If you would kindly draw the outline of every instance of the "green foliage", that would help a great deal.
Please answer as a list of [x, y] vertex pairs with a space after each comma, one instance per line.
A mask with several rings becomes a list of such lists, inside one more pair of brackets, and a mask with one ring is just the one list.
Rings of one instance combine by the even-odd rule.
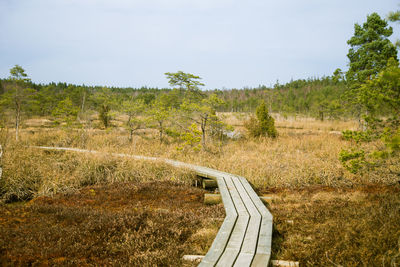
[[277, 133], [276, 129], [274, 125], [274, 119], [269, 115], [268, 110], [264, 102], [257, 108], [256, 113], [257, 119], [258, 119], [261, 132], [261, 135], [266, 135], [273, 138], [277, 137]]
[[394, 58], [390, 58], [388, 62], [386, 67], [379, 73], [375, 79], [368, 81], [360, 87], [360, 102], [371, 112], [376, 113], [383, 110], [387, 112], [387, 114], [394, 114], [399, 117], [400, 113], [400, 71], [399, 64]]
[[75, 121], [76, 121], [79, 110], [78, 108], [74, 106], [70, 98], [68, 96], [67, 98], [59, 102], [57, 106], [53, 111], [52, 115], [56, 118], [57, 118], [57, 122], [66, 122], [68, 127], [69, 126]]
[[257, 118], [253, 116], [251, 116], [244, 124], [245, 127], [249, 133], [251, 137], [257, 137], [261, 135], [259, 124]]
[[[400, 10], [395, 11], [389, 12], [388, 16], [387, 17], [389, 21], [394, 22], [398, 22], [399, 24], [400, 20]], [[399, 48], [400, 48], [400, 40], [397, 40], [395, 43], [396, 47]]]
[[[388, 62], [387, 66], [373, 79], [366, 82], [359, 87], [357, 102], [364, 110], [368, 111], [368, 115], [363, 117], [367, 128], [365, 131], [343, 131], [343, 137], [347, 140], [354, 141], [353, 150], [358, 151], [362, 147], [362, 143], [374, 141], [378, 144], [376, 149], [366, 151], [361, 154], [354, 154], [354, 158], [349, 157], [344, 151], [340, 156], [341, 161], [346, 168], [352, 172], [356, 172], [364, 168], [373, 168], [379, 166], [385, 166], [388, 170], [397, 163], [396, 159], [400, 150], [400, 137], [399, 133], [400, 129], [400, 123], [399, 119], [400, 111], [400, 69], [397, 61], [392, 58]], [[385, 114], [387, 118], [378, 118], [377, 114]]]
[[216, 114], [216, 109], [220, 106], [224, 104], [223, 100], [219, 98], [216, 94], [212, 94], [205, 98], [200, 101], [195, 101], [191, 98], [185, 98], [181, 105], [182, 117], [188, 121], [193, 122], [198, 125], [201, 130], [201, 143], [204, 150], [207, 148], [206, 139], [207, 134], [210, 130], [210, 125], [215, 128], [212, 130], [216, 130], [217, 125], [221, 127], [223, 126]]
[[138, 95], [137, 98], [138, 100], [142, 100], [145, 105], [149, 105], [155, 100], [156, 96], [154, 93], [149, 92], [145, 92], [143, 93]]
[[270, 112], [276, 112], [281, 114], [294, 115], [300, 114], [317, 118], [332, 119], [337, 119], [341, 117], [351, 117], [352, 111], [344, 108], [342, 97], [347, 88], [346, 82], [342, 73], [337, 73], [337, 77], [328, 77], [294, 80], [284, 84], [279, 84], [273, 89], [262, 86], [252, 89], [248, 88], [224, 90], [214, 90], [208, 93], [214, 93], [226, 103], [219, 107], [217, 111], [240, 112], [254, 112], [259, 105], [264, 101]]
[[223, 141], [227, 139], [227, 133], [229, 132], [233, 132], [234, 130], [233, 126], [223, 122], [222, 119], [217, 116], [215, 112], [211, 114], [210, 119], [210, 123], [209, 121], [210, 128], [209, 133], [210, 131], [210, 136], [216, 140], [221, 141]]
[[395, 22], [399, 22], [400, 20], [400, 11], [391, 11], [390, 13], [389, 11], [388, 17], [389, 21]]
[[343, 81], [344, 77], [344, 75], [341, 69], [339, 68], [337, 68], [334, 72], [332, 77], [332, 81], [336, 84], [337, 84], [342, 81]]
[[99, 116], [100, 121], [101, 121], [106, 129], [109, 127], [110, 123], [110, 122], [112, 118], [110, 114], [110, 106], [104, 103], [100, 105]]
[[137, 99], [132, 99], [124, 101], [122, 104], [122, 111], [126, 114], [128, 115], [128, 119], [126, 123], [125, 122], [125, 127], [129, 130], [130, 134], [129, 140], [132, 141], [133, 137], [133, 133], [138, 130], [144, 128], [147, 122], [146, 118], [144, 116], [144, 111], [146, 108], [145, 100], [141, 98], [135, 98]]
[[[398, 163], [398, 158], [400, 150], [400, 127], [396, 126], [391, 126], [385, 121], [374, 130], [370, 129], [366, 131], [343, 131], [343, 139], [353, 142], [350, 150], [342, 150], [339, 156], [339, 158], [345, 168], [351, 172], [356, 173], [365, 170], [373, 169], [377, 167], [383, 167], [392, 172], [392, 167], [395, 167]], [[371, 148], [371, 146], [364, 146], [366, 142], [375, 142], [375, 148]], [[382, 125], [387, 125], [382, 129]], [[365, 147], [366, 150], [362, 149]]]
[[111, 113], [111, 108], [116, 104], [115, 97], [115, 96], [109, 88], [105, 87], [95, 93], [92, 97], [92, 101], [95, 102], [99, 109], [99, 119], [103, 124], [106, 129], [110, 126], [110, 122], [112, 118]]
[[178, 87], [178, 89], [181, 89], [189, 91], [194, 91], [199, 90], [199, 86], [203, 86], [205, 85], [198, 80], [202, 79], [198, 76], [193, 74], [187, 73], [181, 72], [183, 71], [179, 71], [175, 73], [166, 72], [165, 74], [167, 77], [169, 84], [173, 87]]
[[8, 82], [3, 93], [0, 98], [0, 106], [14, 110], [15, 118], [16, 140], [19, 141], [19, 130], [21, 122], [21, 117], [23, 112], [28, 109], [32, 102], [32, 98], [36, 91], [28, 87], [30, 80], [22, 67], [16, 64], [10, 71], [11, 76], [9, 77]]
[[353, 82], [357, 81], [362, 83], [369, 79], [373, 78], [386, 66], [389, 59], [392, 58], [397, 58], [397, 51], [394, 45], [390, 41], [388, 37], [392, 35], [393, 31], [392, 27], [388, 27], [387, 22], [380, 17], [377, 13], [373, 13], [367, 17], [367, 21], [363, 25], [355, 24], [354, 29], [354, 36], [347, 42], [351, 47], [349, 50], [348, 57], [350, 61], [349, 65], [349, 69], [346, 75], [348, 80]]
[[245, 126], [249, 132], [250, 136], [255, 137], [267, 136], [272, 138], [276, 138], [278, 134], [274, 124], [274, 119], [269, 115], [268, 110], [264, 102], [259, 106], [257, 108], [256, 113], [256, 117], [251, 117], [245, 124]]
[[194, 123], [192, 123], [185, 132], [181, 134], [180, 138], [183, 142], [179, 147], [178, 145], [177, 150], [181, 151], [190, 148], [194, 150], [195, 151], [199, 151], [202, 147], [200, 141], [201, 143], [202, 137], [202, 133], [199, 129], [198, 131], [198, 126]]
[[[334, 78], [323, 77], [321, 78], [312, 78], [305, 80], [297, 80], [281, 85], [275, 89], [271, 89], [264, 86], [252, 89], [246, 88], [240, 89], [202, 91], [198, 90], [188, 93], [185, 87], [180, 88], [176, 85], [174, 89], [156, 88], [108, 88], [110, 99], [114, 103], [110, 106], [111, 112], [123, 112], [122, 102], [138, 98], [143, 100], [147, 106], [152, 105], [158, 96], [162, 94], [168, 95], [170, 106], [178, 111], [184, 99], [188, 99], [192, 102], [199, 102], [213, 94], [224, 102], [214, 109], [218, 112], [228, 111], [247, 112], [253, 112], [264, 99], [270, 112], [285, 113], [289, 115], [302, 114], [320, 118], [319, 102], [325, 101], [329, 104], [323, 111], [324, 119], [333, 119], [344, 116], [350, 116], [349, 112], [342, 107], [341, 96], [345, 89], [345, 81], [341, 79], [336, 82]], [[67, 97], [71, 99], [74, 107], [79, 109], [78, 117], [82, 119], [81, 115], [95, 111], [99, 112], [101, 103], [96, 96], [105, 88], [80, 85], [75, 85], [63, 83], [35, 84], [29, 81], [26, 85], [34, 90], [33, 98], [27, 106], [26, 112], [32, 115], [45, 116], [51, 116], [58, 103]], [[12, 85], [9, 80], [0, 80], [2, 84], [0, 91], [0, 99], [4, 90]]]
[[[201, 144], [204, 150], [206, 147], [206, 134], [209, 130], [211, 121], [213, 126], [220, 126], [223, 124], [218, 124], [218, 118], [216, 115], [216, 109], [225, 103], [215, 94], [210, 94], [208, 97], [200, 91], [199, 86], [204, 86], [204, 84], [199, 81], [201, 78], [195, 75], [179, 71], [176, 73], [165, 73], [170, 85], [176, 87], [170, 97], [164, 96], [164, 99], [161, 99], [164, 104], [156, 104], [156, 114], [162, 115], [163, 114], [167, 115], [167, 109], [162, 107], [167, 105], [171, 108], [177, 105], [170, 100], [175, 100], [180, 97], [181, 99], [179, 107], [180, 128], [186, 128], [186, 132], [193, 136], [193, 124], [201, 129]], [[162, 135], [160, 130], [160, 141]], [[159, 127], [163, 127], [161, 123]], [[186, 139], [191, 138], [185, 137]]]
[[355, 31], [354, 36], [347, 42], [351, 47], [347, 56], [350, 60], [349, 69], [346, 75], [349, 84], [349, 88], [343, 96], [348, 108], [354, 109], [354, 115], [359, 119], [361, 127], [365, 128], [363, 117], [384, 115], [385, 109], [381, 109], [382, 102], [377, 101], [377, 91], [374, 84], [379, 73], [386, 68], [388, 63], [393, 64], [397, 61], [397, 52], [396, 48], [387, 37], [392, 35], [393, 30], [388, 25], [386, 21], [380, 18], [378, 14], [374, 13], [366, 17], [367, 21], [361, 26], [355, 23]]
[[148, 112], [149, 113], [151, 122], [154, 124], [153, 127], [157, 128], [159, 132], [159, 138], [160, 142], [163, 142], [163, 139], [166, 127], [166, 122], [171, 116], [174, 112], [173, 103], [174, 96], [170, 96], [169, 94], [161, 94], [156, 98]]
[[354, 141], [358, 144], [361, 142], [369, 142], [373, 140], [372, 132], [370, 131], [360, 131], [344, 130], [346, 131], [342, 131], [342, 137], [346, 140], [350, 141]]
[[342, 150], [339, 155], [339, 158], [345, 168], [349, 171], [354, 174], [358, 172], [365, 166], [367, 162], [365, 159], [365, 152], [362, 150], [357, 150], [359, 151], [354, 150], [350, 151], [346, 150]]
[[395, 156], [397, 156], [400, 152], [400, 127], [398, 127], [396, 131], [390, 128], [385, 128], [383, 133], [381, 136], [382, 141], [385, 145], [388, 155]]
[[394, 115], [398, 116], [400, 113], [400, 68], [398, 67], [398, 63], [394, 58], [389, 59], [386, 67], [373, 79], [365, 81], [365, 83], [354, 85], [347, 96], [351, 99], [351, 103], [358, 108], [360, 115], [367, 124], [376, 123], [377, 117], [382, 116], [391, 117]]
[[184, 97], [191, 100], [192, 101], [197, 101], [201, 99], [204, 95], [200, 90], [199, 86], [204, 86], [204, 84], [200, 82], [201, 78], [198, 76], [193, 74], [187, 73], [181, 72], [183, 71], [179, 71], [175, 73], [171, 73], [169, 72], [165, 73], [166, 76], [170, 85], [179, 91], [181, 95], [184, 95]]
[[[380, 167], [384, 167], [392, 173], [391, 169], [398, 164], [398, 158], [400, 150], [400, 127], [396, 130], [392, 130], [388, 128], [385, 128], [382, 134], [379, 135], [378, 138], [374, 136], [374, 132], [370, 131], [367, 133], [353, 131], [347, 131], [346, 140], [352, 140], [356, 142], [350, 150], [342, 150], [339, 155], [339, 158], [345, 168], [352, 173], [357, 173], [364, 170], [368, 170]], [[370, 149], [366, 151], [362, 148], [363, 142], [369, 142], [373, 140], [384, 145], [382, 146], [378, 145], [376, 149]]]
[[10, 74], [11, 74], [10, 78], [12, 81], [21, 82], [26, 82], [30, 80], [25, 72], [25, 71], [21, 66], [17, 65], [16, 65], [11, 69], [10, 70]]

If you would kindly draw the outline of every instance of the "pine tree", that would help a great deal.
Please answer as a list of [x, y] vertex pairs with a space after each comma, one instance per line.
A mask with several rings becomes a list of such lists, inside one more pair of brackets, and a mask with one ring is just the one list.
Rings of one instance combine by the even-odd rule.
[[395, 47], [388, 38], [392, 35], [393, 31], [392, 27], [376, 13], [373, 13], [367, 17], [367, 21], [363, 25], [355, 24], [354, 29], [354, 36], [347, 42], [351, 47], [348, 54], [349, 61], [349, 69], [346, 75], [347, 79], [351, 82], [358, 82], [362, 83], [375, 77], [382, 69], [386, 67], [387, 63], [390, 58], [397, 58], [397, 51]]
[[32, 89], [27, 87], [30, 80], [22, 67], [18, 65], [9, 70], [11, 75], [8, 80], [8, 86], [6, 86], [6, 92], [1, 95], [0, 104], [10, 108], [14, 110], [15, 114], [15, 119], [16, 139], [18, 142], [19, 138], [19, 131], [21, 124], [21, 119], [22, 113], [27, 107], [30, 103], [32, 99], [32, 95], [36, 92]]
[[245, 127], [247, 128], [249, 132], [252, 137], [256, 137], [267, 136], [272, 138], [276, 138], [278, 135], [277, 131], [274, 124], [275, 122], [273, 118], [269, 115], [268, 110], [266, 106], [264, 101], [257, 107], [256, 112], [256, 117], [252, 117], [245, 123]]

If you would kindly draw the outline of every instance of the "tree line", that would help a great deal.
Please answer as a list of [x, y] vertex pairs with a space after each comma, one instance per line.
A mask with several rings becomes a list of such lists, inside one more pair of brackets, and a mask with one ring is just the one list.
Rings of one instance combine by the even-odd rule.
[[77, 86], [63, 83], [43, 85], [33, 84], [21, 66], [17, 65], [11, 69], [9, 78], [1, 80], [0, 108], [3, 128], [6, 123], [7, 114], [13, 114], [16, 132], [16, 140], [18, 140], [22, 116], [52, 116], [54, 124], [67, 127], [80, 128], [90, 126], [93, 120], [93, 115], [97, 114], [97, 118], [101, 123], [103, 128], [110, 128], [112, 119], [117, 115], [125, 115], [124, 127], [130, 132], [129, 139], [132, 140], [133, 134], [138, 130], [146, 128], [153, 128], [157, 130], [159, 141], [163, 143], [167, 135], [173, 138], [178, 138], [183, 141], [180, 150], [189, 147], [196, 149], [207, 149], [207, 138], [222, 140], [229, 127], [223, 123], [216, 113], [220, 106], [225, 103], [215, 93], [207, 94], [199, 88], [205, 85], [200, 82], [201, 77], [180, 71], [173, 73], [164, 73], [173, 89], [139, 88], [141, 89]]

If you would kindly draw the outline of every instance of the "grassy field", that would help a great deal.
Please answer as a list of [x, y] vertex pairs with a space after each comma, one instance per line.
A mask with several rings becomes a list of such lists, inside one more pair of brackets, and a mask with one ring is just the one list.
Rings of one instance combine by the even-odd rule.
[[[23, 138], [27, 145], [38, 145], [63, 146], [85, 148], [108, 152], [115, 152], [169, 158], [210, 167], [244, 176], [257, 188], [261, 190], [272, 187], [287, 187], [298, 188], [311, 185], [321, 185], [339, 187], [373, 183], [386, 184], [395, 184], [399, 178], [383, 168], [361, 174], [355, 175], [348, 172], [342, 167], [338, 155], [342, 148], [348, 148], [352, 143], [341, 139], [340, 131], [348, 129], [355, 129], [358, 124], [354, 121], [326, 121], [322, 122], [307, 118], [291, 118], [285, 119], [277, 116], [276, 124], [278, 128], [279, 136], [275, 141], [267, 138], [256, 140], [243, 138], [235, 141], [227, 141], [224, 145], [209, 142], [209, 151], [177, 151], [178, 143], [171, 141], [160, 144], [154, 136], [156, 133], [150, 130], [144, 131], [134, 137], [132, 143], [128, 139], [128, 132], [117, 127], [109, 130], [89, 130], [63, 131], [55, 129], [29, 128], [25, 131]], [[247, 118], [245, 114], [229, 114], [224, 114], [226, 122], [234, 126], [238, 131], [245, 132], [243, 128], [243, 120]], [[376, 146], [380, 144], [373, 143], [369, 146]]]
[[[135, 262], [161, 266], [182, 265], [180, 258], [183, 254], [205, 254], [224, 216], [222, 206], [206, 207], [201, 204], [203, 191], [192, 186], [196, 175], [186, 170], [176, 169], [164, 164], [116, 158], [107, 155], [49, 151], [44, 151], [26, 147], [33, 145], [76, 147], [96, 150], [168, 158], [210, 167], [247, 177], [258, 193], [271, 197], [269, 208], [274, 216], [273, 259], [299, 261], [302, 266], [390, 266], [399, 262], [400, 212], [399, 177], [383, 169], [353, 175], [343, 168], [338, 158], [340, 150], [352, 145], [341, 138], [340, 131], [357, 127], [356, 121], [318, 121], [307, 118], [285, 118], [275, 115], [279, 136], [276, 140], [266, 139], [253, 140], [247, 138], [209, 143], [209, 151], [177, 151], [177, 143], [170, 139], [161, 145], [154, 136], [155, 132], [151, 130], [139, 132], [130, 143], [127, 131], [119, 127], [103, 130], [98, 129], [74, 130], [48, 127], [49, 121], [40, 118], [28, 121], [18, 144], [0, 133], [6, 146], [2, 162], [4, 173], [0, 184], [3, 203], [0, 209], [0, 224], [6, 231], [0, 241], [0, 256], [5, 263], [26, 265], [36, 263], [47, 263], [51, 265], [86, 264], [91, 265], [120, 263], [127, 266]], [[103, 224], [104, 228], [117, 229], [100, 241], [89, 234], [94, 224]], [[244, 133], [243, 122], [247, 115], [226, 113], [225, 121]], [[40, 239], [48, 224], [56, 225], [48, 238]], [[74, 242], [78, 248], [94, 247], [83, 256], [72, 248]], [[48, 246], [37, 252], [33, 241], [38, 238]], [[149, 241], [137, 246], [127, 242], [128, 238]], [[63, 236], [71, 236], [72, 240], [65, 240], [66, 248], [59, 243]], [[11, 237], [17, 237], [17, 243], [10, 246]], [[135, 228], [140, 220], [143, 225], [140, 231]], [[161, 243], [155, 239], [156, 234], [163, 237]], [[22, 244], [32, 242], [25, 250]], [[62, 237], [57, 230], [64, 229]], [[18, 263], [18, 257], [26, 260]], [[19, 199], [25, 202], [15, 204]], [[60, 253], [63, 249], [68, 255]], [[76, 219], [79, 223], [71, 224]]]

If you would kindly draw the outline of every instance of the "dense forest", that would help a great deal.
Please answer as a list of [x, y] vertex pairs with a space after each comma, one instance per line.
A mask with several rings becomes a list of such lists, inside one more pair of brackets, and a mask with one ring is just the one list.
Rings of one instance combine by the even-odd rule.
[[[254, 88], [230, 89], [221, 90], [217, 89], [211, 90], [203, 90], [205, 95], [215, 94], [225, 102], [216, 109], [220, 112], [254, 112], [257, 106], [264, 100], [270, 111], [285, 114], [292, 115], [296, 114], [310, 116], [323, 119], [334, 119], [340, 116], [348, 115], [350, 114], [341, 108], [341, 98], [346, 88], [346, 82], [343, 80], [335, 80], [334, 77], [324, 77], [320, 78], [311, 78], [291, 81], [285, 84], [277, 84], [272, 88], [261, 86]], [[150, 88], [146, 87], [136, 88], [126, 88], [110, 87], [78, 85], [63, 83], [38, 84], [28, 81], [26, 86], [32, 89], [32, 94], [26, 114], [30, 116], [51, 116], [54, 110], [60, 103], [66, 99], [70, 99], [72, 106], [76, 109], [85, 109], [99, 110], [94, 96], [103, 91], [108, 91], [110, 95], [115, 101], [114, 111], [122, 111], [120, 104], [127, 100], [138, 99], [143, 99], [145, 104], [149, 105], [153, 102], [161, 95], [171, 92], [174, 89], [168, 88]], [[10, 83], [10, 79], [0, 79], [1, 89], [0, 94], [6, 91]]]

